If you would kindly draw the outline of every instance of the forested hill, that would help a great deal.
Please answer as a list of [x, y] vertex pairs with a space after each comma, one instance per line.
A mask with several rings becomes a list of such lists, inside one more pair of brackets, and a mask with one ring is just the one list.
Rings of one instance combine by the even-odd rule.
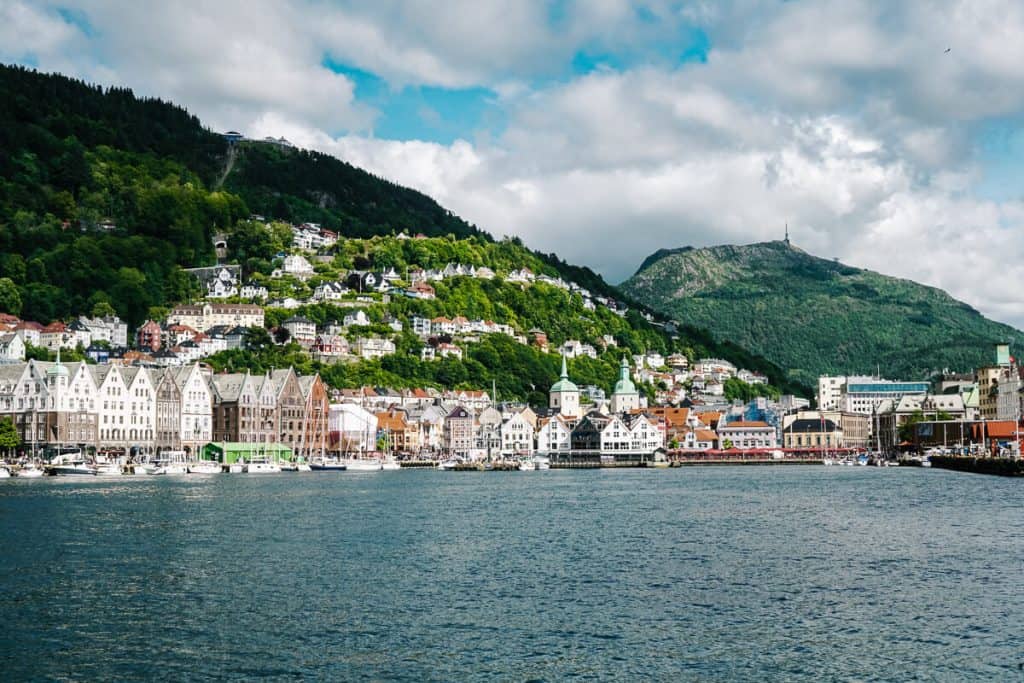
[[[406, 233], [494, 242], [493, 238], [417, 191], [404, 188], [330, 156], [271, 143], [247, 141], [232, 144], [183, 109], [164, 100], [140, 98], [124, 88], [101, 88], [59, 75], [0, 65], [0, 310], [43, 322], [111, 308], [133, 325], [158, 314], [160, 308], [196, 297], [196, 281], [181, 269], [214, 263], [213, 235], [224, 232], [246, 241], [234, 232], [247, 229], [249, 215], [261, 214], [268, 220], [321, 223], [348, 238]], [[700, 329], [683, 327], [681, 343], [697, 352], [724, 357], [743, 367], [762, 372], [783, 390], [806, 391], [801, 387], [787, 385], [779, 368], [731, 343], [719, 343]], [[529, 260], [600, 295], [621, 300], [622, 294], [587, 267], [568, 264], [554, 254], [532, 252], [514, 238], [508, 243]], [[633, 324], [648, 325], [631, 306]]]
[[782, 366], [793, 378], [810, 384], [819, 373], [873, 373], [879, 368], [884, 375], [917, 380], [944, 368], [967, 370], [991, 361], [994, 342], [1023, 343], [1024, 333], [989, 319], [941, 290], [815, 257], [783, 241], [758, 244], [661, 251], [646, 260], [640, 270], [621, 286], [625, 292], [669, 316], [711, 330], [717, 338], [730, 339]]

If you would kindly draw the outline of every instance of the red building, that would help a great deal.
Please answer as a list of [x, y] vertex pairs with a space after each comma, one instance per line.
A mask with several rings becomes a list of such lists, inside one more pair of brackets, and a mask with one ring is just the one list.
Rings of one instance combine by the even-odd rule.
[[138, 349], [147, 349], [153, 351], [158, 351], [161, 347], [161, 335], [162, 331], [159, 324], [151, 320], [147, 320], [137, 331], [136, 344]]

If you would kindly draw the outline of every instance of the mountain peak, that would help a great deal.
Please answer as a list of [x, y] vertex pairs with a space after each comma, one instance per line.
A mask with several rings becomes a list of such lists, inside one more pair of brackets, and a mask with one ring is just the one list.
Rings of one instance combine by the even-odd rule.
[[969, 369], [987, 361], [993, 343], [1005, 339], [1024, 344], [1024, 334], [1008, 326], [987, 319], [968, 305], [935, 288], [846, 265], [837, 260], [813, 256], [785, 239], [748, 244], [661, 250], [647, 258], [635, 275], [620, 286], [628, 295], [681, 322], [708, 328], [721, 340], [733, 342], [766, 356], [786, 369], [793, 379], [811, 383], [822, 373], [874, 372], [879, 365], [885, 375], [915, 380], [943, 368]]

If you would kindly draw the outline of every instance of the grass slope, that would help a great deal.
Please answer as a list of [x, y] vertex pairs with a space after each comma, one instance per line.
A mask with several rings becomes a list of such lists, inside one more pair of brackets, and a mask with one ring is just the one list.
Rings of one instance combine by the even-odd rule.
[[660, 251], [647, 259], [637, 273], [620, 286], [624, 292], [674, 319], [711, 330], [719, 338], [734, 342], [782, 366], [796, 380], [811, 384], [820, 373], [869, 373], [879, 368], [883, 375], [916, 379], [945, 368], [965, 370], [991, 361], [992, 344], [1002, 340], [1015, 344], [1024, 342], [1024, 333], [992, 320], [938, 289], [821, 259], [780, 241], [748, 245]]

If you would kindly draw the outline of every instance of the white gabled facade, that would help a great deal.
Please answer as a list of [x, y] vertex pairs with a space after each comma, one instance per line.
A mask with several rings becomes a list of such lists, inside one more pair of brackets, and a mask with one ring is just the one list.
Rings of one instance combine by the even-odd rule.
[[523, 411], [515, 414], [503, 422], [500, 427], [501, 445], [501, 452], [503, 456], [532, 455], [534, 451], [534, 427], [526, 418]]
[[571, 429], [561, 415], [555, 415], [539, 428], [537, 433], [536, 444], [537, 453], [556, 453], [571, 450]]
[[194, 454], [204, 445], [212, 440], [213, 418], [213, 396], [208, 382], [198, 364], [176, 370], [176, 379], [181, 396], [180, 423], [180, 440], [183, 448]]
[[148, 451], [155, 439], [156, 431], [156, 390], [149, 372], [145, 367], [131, 368], [125, 375], [126, 402], [128, 409], [125, 432], [126, 446], [139, 446]]

